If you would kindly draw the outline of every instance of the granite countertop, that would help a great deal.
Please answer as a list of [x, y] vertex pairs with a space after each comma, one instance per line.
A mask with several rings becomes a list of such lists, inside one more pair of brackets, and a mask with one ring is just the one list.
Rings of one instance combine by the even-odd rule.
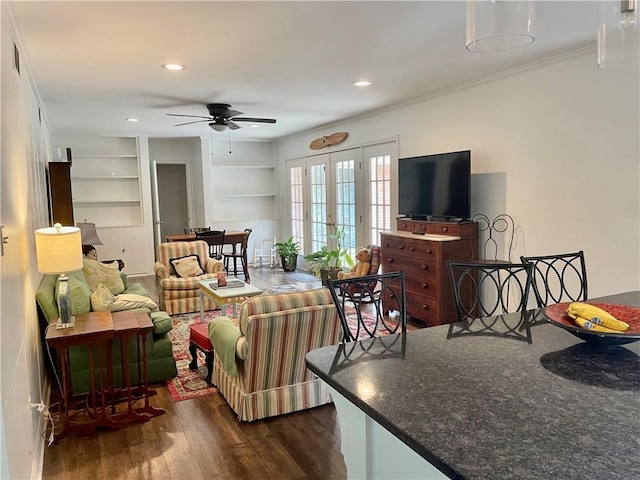
[[[569, 332], [548, 323], [539, 311], [533, 311], [529, 322], [522, 323], [519, 314], [416, 330], [407, 333], [318, 349], [307, 354], [307, 365], [313, 372], [423, 457], [451, 478], [474, 479], [623, 479], [640, 478], [640, 342], [605, 348], [584, 342]], [[629, 292], [618, 296], [603, 297], [598, 301], [640, 306], [640, 292]]]

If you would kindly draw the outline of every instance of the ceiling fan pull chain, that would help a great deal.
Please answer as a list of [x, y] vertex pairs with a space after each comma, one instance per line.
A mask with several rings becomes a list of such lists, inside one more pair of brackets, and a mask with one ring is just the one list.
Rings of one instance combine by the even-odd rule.
[[228, 129], [228, 136], [229, 150], [229, 154], [233, 153], [232, 152], [231, 147], [230, 135], [231, 129]]

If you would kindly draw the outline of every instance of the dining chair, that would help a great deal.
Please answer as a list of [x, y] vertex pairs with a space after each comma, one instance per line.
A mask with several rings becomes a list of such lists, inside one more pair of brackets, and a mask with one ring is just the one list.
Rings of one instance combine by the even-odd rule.
[[230, 274], [230, 262], [233, 261], [233, 273], [237, 278], [237, 263], [239, 259], [245, 277], [245, 281], [249, 281], [247, 274], [247, 252], [249, 237], [252, 232], [252, 228], [247, 228], [243, 231], [247, 234], [244, 238], [239, 251], [235, 245], [232, 246], [232, 252], [223, 251], [225, 270]]
[[195, 231], [196, 238], [200, 240], [204, 240], [209, 246], [209, 257], [219, 260], [223, 260], [223, 255], [222, 251], [224, 244], [225, 230], [209, 230], [205, 231]]
[[533, 266], [528, 263], [511, 263], [500, 261], [461, 262], [447, 261], [450, 280], [453, 291], [458, 322], [462, 321], [511, 313], [522, 312], [523, 316], [527, 309], [528, 296], [531, 286], [532, 270]]
[[343, 343], [384, 335], [398, 333], [407, 333], [407, 320], [405, 278], [403, 271], [388, 273], [341, 279], [328, 279], [328, 286], [337, 309], [343, 329]]
[[521, 262], [533, 264], [532, 277], [532, 285], [538, 306], [541, 307], [565, 301], [585, 301], [588, 297], [586, 268], [583, 250], [572, 253], [566, 253], [538, 256], [521, 256]]

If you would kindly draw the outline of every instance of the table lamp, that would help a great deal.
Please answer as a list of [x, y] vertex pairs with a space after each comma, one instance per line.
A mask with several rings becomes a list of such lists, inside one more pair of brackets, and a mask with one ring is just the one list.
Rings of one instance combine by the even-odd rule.
[[83, 268], [83, 261], [80, 229], [76, 227], [69, 227], [56, 223], [54, 226], [36, 230], [35, 237], [38, 271], [44, 274], [59, 274], [56, 287], [56, 299], [60, 318], [57, 323], [57, 328], [68, 328], [73, 326], [74, 320], [72, 312], [68, 278], [65, 274]]
[[79, 222], [76, 226], [80, 229], [82, 246], [82, 253], [89, 258], [97, 259], [97, 254], [96, 256], [94, 245], [103, 245], [103, 244], [98, 235], [96, 230], [95, 223], [88, 222], [85, 218], [84, 222]]

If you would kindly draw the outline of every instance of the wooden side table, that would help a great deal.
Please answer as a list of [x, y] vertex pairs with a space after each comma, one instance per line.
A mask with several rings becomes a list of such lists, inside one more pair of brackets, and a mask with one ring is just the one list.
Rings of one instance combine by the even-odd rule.
[[[63, 424], [61, 432], [56, 435], [56, 441], [69, 434], [75, 432], [83, 433], [91, 431], [98, 427], [119, 428], [123, 425], [114, 420], [108, 412], [106, 395], [110, 384], [112, 384], [112, 365], [109, 366], [111, 342], [113, 338], [114, 330], [111, 313], [107, 311], [77, 315], [74, 328], [56, 329], [54, 324], [50, 324], [46, 331], [45, 337], [48, 344], [60, 352], [60, 361], [62, 373], [62, 398], [60, 408], [60, 412]], [[88, 346], [90, 367], [90, 373], [91, 391], [78, 403], [83, 404], [86, 415], [81, 414], [81, 409], [75, 409], [71, 403], [73, 397], [70, 366], [69, 347]], [[97, 359], [94, 358], [94, 349], [98, 350]], [[99, 380], [99, 387], [96, 386], [96, 375]], [[79, 410], [73, 414], [72, 410]]]

